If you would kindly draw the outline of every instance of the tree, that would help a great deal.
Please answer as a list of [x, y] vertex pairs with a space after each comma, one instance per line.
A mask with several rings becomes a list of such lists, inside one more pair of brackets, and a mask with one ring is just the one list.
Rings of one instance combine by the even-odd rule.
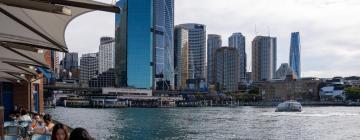
[[259, 88], [252, 88], [247, 92], [250, 94], [257, 95], [261, 92], [259, 92]]
[[205, 99], [204, 94], [200, 93], [196, 93], [195, 96], [197, 100], [201, 100]]
[[360, 99], [360, 88], [349, 88], [345, 89], [345, 91], [347, 100], [352, 100], [354, 101]]
[[253, 88], [252, 88], [248, 91], [248, 95], [247, 99], [251, 101], [257, 101], [262, 100], [262, 96], [260, 92], [260, 89], [256, 87]]

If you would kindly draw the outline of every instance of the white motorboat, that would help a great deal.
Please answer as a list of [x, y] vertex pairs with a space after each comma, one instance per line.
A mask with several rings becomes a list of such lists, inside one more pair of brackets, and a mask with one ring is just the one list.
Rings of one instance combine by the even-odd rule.
[[294, 100], [290, 100], [279, 104], [276, 109], [275, 112], [301, 112], [302, 110], [302, 105], [298, 102]]

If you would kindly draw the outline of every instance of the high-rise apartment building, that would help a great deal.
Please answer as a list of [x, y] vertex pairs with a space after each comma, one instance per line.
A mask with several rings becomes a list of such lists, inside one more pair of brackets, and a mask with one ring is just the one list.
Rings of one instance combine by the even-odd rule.
[[64, 69], [68, 71], [70, 71], [74, 69], [78, 69], [78, 53], [74, 52], [69, 52], [71, 53], [66, 53], [63, 61]]
[[80, 81], [81, 85], [87, 87], [88, 85], [88, 81], [92, 78], [96, 77], [98, 74], [98, 53], [89, 53], [87, 54], [83, 54], [81, 58], [80, 59]]
[[175, 88], [178, 89], [182, 89], [186, 88], [186, 80], [190, 78], [189, 75], [189, 66], [188, 62], [189, 56], [188, 51], [188, 30], [183, 27], [179, 26], [177, 26], [175, 27], [174, 36], [174, 48], [175, 52], [174, 56], [175, 76]]
[[216, 50], [222, 46], [222, 40], [220, 35], [212, 34], [208, 34], [207, 43], [207, 80], [208, 84], [214, 84], [215, 82], [215, 64], [214, 66], [215, 56]]
[[117, 86], [123, 87], [127, 86], [131, 87], [149, 89], [161, 90], [174, 89], [174, 40], [173, 36], [174, 32], [174, 0], [121, 0], [116, 3], [116, 5], [123, 9], [121, 14], [116, 14], [115, 19], [116, 28], [115, 41], [115, 62], [116, 82]]
[[106, 71], [111, 68], [114, 68], [115, 64], [115, 42], [114, 38], [110, 37], [103, 37], [100, 39], [99, 52], [99, 74], [100, 74]]
[[[206, 30], [206, 26], [202, 24], [190, 23], [186, 24], [179, 25], [185, 28], [188, 29], [189, 33], [188, 37], [189, 39], [189, 62], [188, 60], [189, 66], [189, 76], [193, 79], [206, 79]], [[201, 80], [196, 80], [199, 81]]]
[[276, 38], [267, 36], [256, 36], [252, 42], [252, 79], [255, 81], [266, 81], [275, 78], [276, 67], [277, 55], [277, 43]]
[[233, 33], [228, 39], [229, 48], [230, 47], [236, 48], [239, 54], [239, 73], [238, 82], [245, 82], [246, 80], [246, 76], [247, 68], [246, 70], [247, 64], [247, 57], [245, 47], [245, 36], [240, 33]]
[[[66, 53], [64, 57], [60, 62], [59, 77], [61, 79], [79, 79], [79, 74], [78, 76], [79, 71], [78, 60], [78, 53], [74, 52], [70, 52], [72, 53]], [[51, 53], [51, 56], [55, 56], [55, 54], [53, 53]]]
[[218, 90], [225, 92], [237, 91], [238, 87], [239, 64], [239, 55], [236, 49], [237, 48], [225, 47], [221, 47], [216, 50], [215, 73], [216, 71], [216, 85]]
[[293, 70], [294, 71], [297, 78], [301, 78], [301, 62], [300, 58], [301, 50], [300, 40], [300, 36], [299, 32], [293, 32], [291, 35], [291, 39], [289, 61], [290, 66]]

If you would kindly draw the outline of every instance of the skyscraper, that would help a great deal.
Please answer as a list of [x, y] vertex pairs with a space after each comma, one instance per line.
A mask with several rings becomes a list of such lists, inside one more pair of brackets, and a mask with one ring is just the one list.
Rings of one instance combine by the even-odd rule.
[[216, 50], [215, 65], [216, 79], [215, 79], [218, 90], [225, 92], [237, 91], [238, 87], [238, 83], [239, 67], [239, 55], [236, 48], [226, 47], [221, 47]]
[[202, 79], [206, 79], [206, 30], [206, 26], [201, 24], [191, 23], [187, 23], [189, 24], [181, 24], [180, 26], [184, 27], [189, 30], [189, 36], [188, 34], [189, 42], [189, 69], [190, 73], [189, 74], [192, 80], [193, 79], [198, 79], [196, 80]]
[[238, 82], [245, 82], [246, 80], [246, 75], [247, 69], [246, 71], [247, 63], [246, 65], [247, 59], [247, 57], [245, 49], [245, 36], [242, 35], [242, 33], [233, 33], [228, 39], [229, 47], [231, 47], [236, 48], [239, 54], [239, 75]]
[[274, 78], [275, 78], [276, 67], [277, 55], [277, 45], [276, 38], [267, 36], [256, 36], [252, 42], [252, 79], [255, 81], [259, 81], [270, 80]]
[[217, 49], [221, 47], [222, 43], [221, 37], [220, 35], [212, 34], [208, 34], [207, 43], [207, 78], [208, 84], [214, 84], [215, 82], [215, 66], [214, 62], [215, 60], [215, 53]]
[[293, 70], [295, 73], [297, 78], [301, 78], [301, 68], [300, 51], [301, 51], [300, 38], [299, 32], [293, 32], [291, 35], [291, 39], [289, 61], [290, 66]]
[[115, 43], [114, 38], [110, 37], [103, 37], [100, 39], [99, 52], [99, 74], [103, 73], [104, 72], [111, 68], [114, 68], [115, 64]]
[[71, 53], [66, 53], [64, 59], [63, 66], [64, 64], [64, 69], [67, 69], [65, 70], [70, 71], [74, 69], [78, 69], [78, 53], [74, 52], [69, 52]]
[[81, 85], [85, 86], [86, 88], [88, 85], [88, 81], [96, 76], [97, 76], [98, 72], [98, 54], [96, 53], [89, 53], [87, 54], [83, 54], [81, 58], [80, 59], [80, 81]]
[[186, 86], [186, 80], [190, 78], [188, 74], [189, 74], [189, 71], [188, 66], [189, 68], [188, 60], [189, 56], [188, 55], [188, 30], [183, 27], [179, 26], [177, 26], [175, 27], [174, 38], [174, 47], [175, 53], [174, 57], [175, 73], [175, 85], [176, 89], [184, 89]]
[[[71, 79], [78, 79], [79, 77], [78, 72], [79, 74], [78, 57], [78, 53], [72, 52], [70, 53], [66, 53], [63, 59], [64, 60], [61, 60], [60, 64], [59, 77], [62, 79], [66, 79], [70, 78]], [[51, 54], [52, 56], [52, 53]]]
[[116, 36], [115, 49], [116, 57], [115, 55], [116, 63], [115, 61], [116, 82], [117, 86], [126, 86], [149, 89], [164, 90], [174, 88], [174, 49], [173, 45], [174, 19], [174, 0], [139, 0], [135, 1], [131, 0], [121, 0], [116, 3], [116, 5], [122, 8], [122, 13], [115, 16]]

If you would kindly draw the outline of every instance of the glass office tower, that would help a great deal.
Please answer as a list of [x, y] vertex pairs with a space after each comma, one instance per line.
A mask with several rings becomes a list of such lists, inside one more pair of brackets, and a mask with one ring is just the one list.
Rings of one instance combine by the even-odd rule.
[[300, 51], [300, 37], [299, 32], [293, 32], [291, 35], [291, 39], [289, 61], [290, 66], [296, 74], [297, 78], [301, 78], [301, 68]]
[[116, 83], [118, 87], [129, 87], [161, 90], [165, 90], [174, 88], [174, 58], [173, 44], [174, 20], [174, 4], [173, 0], [119, 0], [116, 5], [123, 9], [120, 14], [116, 14], [115, 21], [116, 31], [115, 35], [116, 41], [115, 45], [116, 59], [115, 57]]
[[191, 79], [198, 80], [202, 79], [206, 79], [206, 30], [206, 26], [202, 24], [192, 23], [187, 23], [178, 25], [183, 27], [189, 31], [188, 37], [189, 45], [189, 74], [191, 77]]

